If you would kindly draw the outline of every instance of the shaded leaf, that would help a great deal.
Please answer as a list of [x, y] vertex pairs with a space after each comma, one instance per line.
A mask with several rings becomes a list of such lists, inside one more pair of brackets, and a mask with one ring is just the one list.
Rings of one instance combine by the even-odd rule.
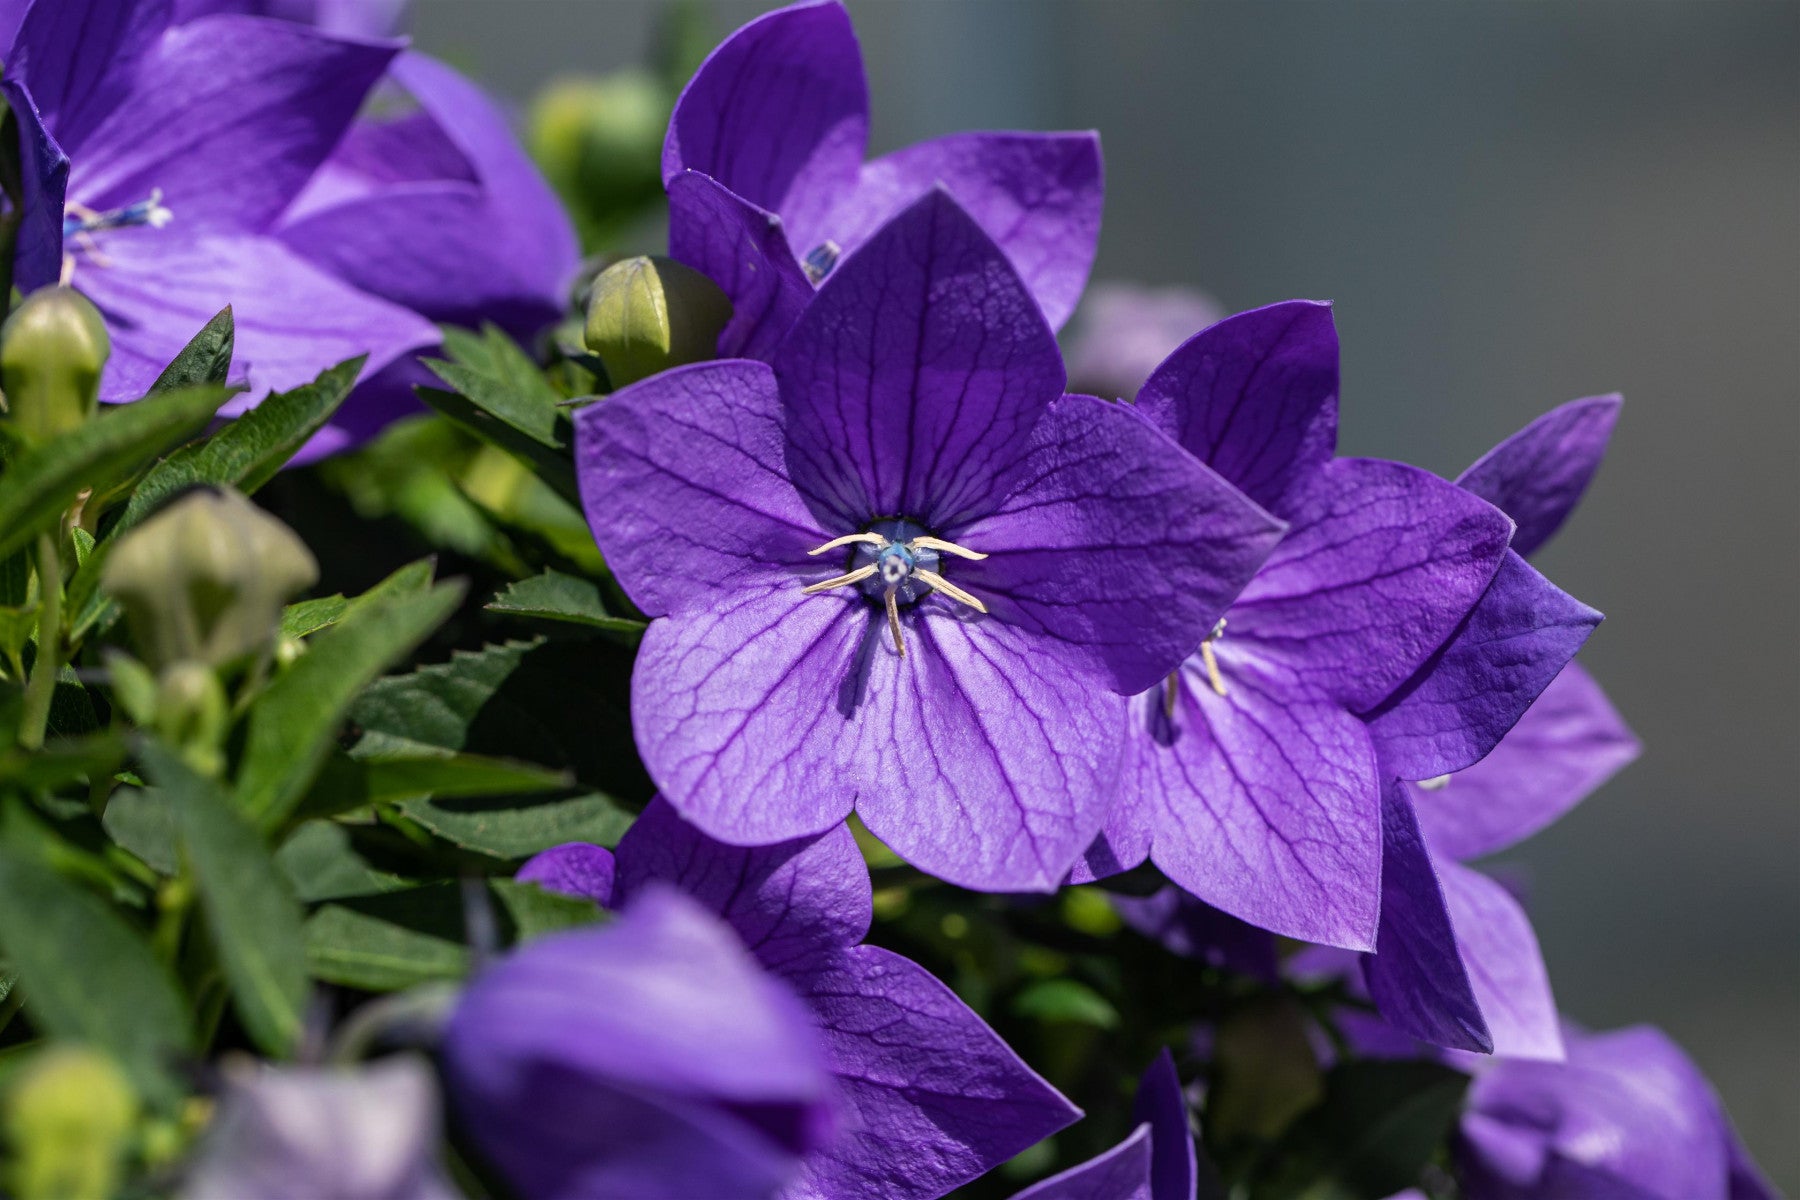
[[29, 791], [53, 789], [84, 780], [102, 779], [111, 775], [125, 759], [126, 748], [122, 738], [108, 730], [71, 737], [52, 738], [38, 751], [29, 753], [15, 748], [0, 749], [0, 783], [14, 784]]
[[60, 875], [9, 832], [0, 854], [0, 948], [19, 977], [33, 1025], [48, 1035], [92, 1043], [115, 1056], [144, 1095], [165, 1108], [173, 1104], [181, 1093], [169, 1070], [193, 1045], [186, 1007], [176, 986], [143, 940], [106, 902]]
[[456, 799], [442, 796], [408, 802], [400, 806], [405, 815], [440, 837], [472, 851], [500, 859], [521, 859], [572, 840], [614, 847], [634, 820], [634, 814], [603, 794], [590, 792], [578, 795], [529, 800]]
[[397, 890], [416, 885], [417, 881], [383, 868], [361, 847], [357, 845], [349, 828], [331, 821], [317, 820], [301, 823], [275, 853], [275, 863], [302, 902], [307, 903]]
[[342, 594], [303, 601], [290, 605], [284, 610], [280, 627], [281, 636], [291, 638], [302, 638], [336, 623], [348, 609], [348, 602]]
[[561, 399], [534, 362], [502, 329], [486, 323], [480, 333], [448, 326], [442, 333], [447, 360], [424, 360], [426, 366], [481, 411], [544, 447], [559, 449], [566, 447], [566, 427], [558, 407]]
[[419, 386], [413, 390], [422, 401], [453, 424], [475, 438], [507, 452], [531, 467], [536, 475], [573, 505], [581, 502], [572, 457], [566, 449], [548, 445], [520, 431], [483, 410], [471, 400], [457, 392]]
[[227, 379], [234, 349], [235, 326], [232, 308], [228, 305], [214, 316], [163, 371], [151, 387], [151, 394], [204, 384], [224, 384]]
[[414, 744], [392, 745], [379, 754], [364, 753], [365, 738], [356, 755], [332, 754], [295, 814], [300, 818], [328, 816], [368, 806], [430, 796], [455, 797], [502, 797], [566, 789], [572, 781], [566, 773], [502, 759], [457, 753], [437, 747]]
[[1044, 1021], [1081, 1024], [1109, 1030], [1119, 1026], [1119, 1014], [1113, 1006], [1090, 987], [1074, 979], [1057, 978], [1037, 981], [1024, 988], [1013, 1001], [1012, 1010], [1017, 1016]]
[[161, 789], [124, 787], [116, 790], [109, 799], [102, 818], [102, 826], [113, 841], [160, 874], [166, 876], [176, 875], [180, 865], [175, 816], [167, 795]]

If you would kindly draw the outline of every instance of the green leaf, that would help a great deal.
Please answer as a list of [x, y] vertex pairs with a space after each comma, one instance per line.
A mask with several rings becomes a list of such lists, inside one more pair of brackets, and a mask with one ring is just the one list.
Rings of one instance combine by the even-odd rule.
[[193, 1045], [185, 1005], [175, 985], [142, 938], [103, 900], [61, 876], [9, 832], [0, 852], [0, 948], [18, 974], [34, 1027], [51, 1036], [87, 1042], [114, 1054], [142, 1093], [166, 1109], [180, 1097], [180, 1089], [169, 1070]]
[[348, 396], [366, 360], [364, 356], [341, 363], [320, 374], [313, 382], [286, 392], [272, 394], [203, 441], [181, 449], [157, 465], [141, 480], [124, 512], [107, 537], [111, 540], [146, 517], [167, 497], [188, 487], [201, 484], [234, 486], [247, 494], [256, 491], [318, 431]]
[[1021, 1017], [1050, 1022], [1082, 1024], [1108, 1030], [1118, 1028], [1119, 1015], [1114, 1007], [1090, 987], [1074, 979], [1056, 978], [1034, 982], [1021, 991], [1012, 1003], [1012, 1012]]
[[364, 751], [365, 739], [355, 756], [333, 753], [296, 812], [297, 819], [328, 816], [369, 806], [431, 796], [496, 798], [567, 789], [573, 780], [567, 773], [501, 759], [458, 753], [440, 748], [409, 743], [385, 745], [379, 754]]
[[367, 736], [569, 768], [585, 788], [606, 794], [628, 809], [641, 808], [654, 792], [631, 743], [627, 698], [633, 657], [631, 651], [605, 638], [558, 642], [512, 642], [454, 654], [450, 661], [375, 682], [353, 706], [351, 717]]
[[211, 319], [164, 370], [150, 389], [153, 394], [204, 384], [225, 384], [228, 375], [234, 347], [234, 320], [232, 308], [228, 305]]
[[460, 799], [441, 796], [405, 802], [400, 811], [431, 832], [466, 849], [495, 858], [508, 860], [525, 858], [556, 845], [578, 840], [613, 847], [633, 822], [634, 815], [604, 794], [590, 792], [577, 795], [526, 801], [479, 798]]
[[220, 786], [194, 772], [172, 749], [150, 740], [140, 750], [149, 774], [169, 799], [184, 854], [192, 869], [237, 1013], [246, 1030], [267, 1055], [287, 1056], [298, 1040], [310, 990], [299, 906], [286, 890], [260, 835], [232, 806]]
[[425, 365], [480, 410], [543, 447], [564, 449], [563, 416], [558, 407], [561, 399], [537, 366], [502, 329], [486, 323], [479, 334], [450, 326], [443, 329], [444, 347], [449, 360], [425, 360]]
[[461, 393], [417, 385], [414, 392], [426, 404], [457, 427], [473, 437], [507, 452], [531, 467], [534, 473], [567, 501], [578, 506], [580, 498], [572, 457], [565, 447], [548, 445], [490, 414]]
[[348, 609], [348, 602], [342, 594], [334, 595], [297, 602], [284, 610], [280, 627], [280, 635], [287, 638], [302, 638], [335, 624]]
[[621, 616], [608, 612], [601, 598], [598, 585], [591, 581], [551, 570], [547, 570], [538, 576], [511, 584], [486, 606], [487, 610], [506, 614], [566, 622], [638, 638], [647, 626], [647, 621]]
[[386, 594], [356, 608], [334, 627], [312, 640], [307, 651], [272, 681], [252, 708], [237, 788], [238, 803], [265, 829], [277, 827], [302, 798], [333, 744], [343, 719], [357, 695], [384, 671], [414, 651], [455, 609], [463, 592], [462, 584], [451, 582], [417, 593]]
[[83, 780], [104, 779], [116, 771], [125, 758], [125, 747], [122, 737], [108, 731], [51, 739], [38, 751], [30, 753], [14, 748], [0, 749], [0, 783], [13, 784], [30, 791], [54, 789]]
[[352, 829], [333, 821], [315, 820], [301, 823], [276, 852], [275, 863], [302, 902], [310, 904], [328, 900], [397, 890], [416, 885], [417, 881], [384, 869], [354, 839]]
[[1269, 1170], [1251, 1186], [1251, 1200], [1379, 1200], [1418, 1183], [1421, 1171], [1447, 1141], [1469, 1081], [1464, 1074], [1431, 1062], [1362, 1060], [1340, 1064], [1327, 1074], [1323, 1101], [1300, 1118], [1268, 1152]]
[[174, 442], [194, 433], [210, 419], [229, 394], [216, 384], [196, 387], [157, 393], [136, 402], [103, 410], [97, 417], [68, 434], [16, 456], [0, 479], [0, 559], [29, 543], [39, 531], [49, 528], [85, 487], [100, 491], [122, 482]]
[[[462, 883], [440, 882], [400, 891], [351, 898], [323, 905], [306, 924], [308, 951], [314, 975], [324, 981], [371, 991], [393, 991], [427, 981], [462, 979], [471, 964], [465, 920], [469, 898]], [[504, 946], [554, 930], [601, 920], [602, 914], [590, 901], [547, 893], [533, 885], [498, 879], [487, 884], [485, 902], [494, 904], [495, 934]], [[473, 900], [484, 903], [483, 893], [475, 890]]]
[[0, 605], [0, 654], [9, 659], [19, 654], [35, 633], [37, 621], [37, 604], [27, 605]]
[[161, 875], [171, 877], [179, 871], [180, 863], [175, 815], [167, 794], [160, 789], [123, 787], [116, 790], [109, 799], [102, 818], [102, 826], [114, 842]]

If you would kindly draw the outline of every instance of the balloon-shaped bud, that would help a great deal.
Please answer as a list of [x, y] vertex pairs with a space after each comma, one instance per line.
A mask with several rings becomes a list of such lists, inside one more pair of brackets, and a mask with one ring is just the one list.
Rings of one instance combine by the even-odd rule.
[[54, 1046], [37, 1055], [22, 1071], [11, 1089], [5, 1109], [5, 1129], [12, 1151], [8, 1193], [22, 1200], [102, 1200], [117, 1195], [121, 1160], [139, 1113], [138, 1098], [118, 1066], [103, 1053], [80, 1046]]
[[318, 580], [318, 564], [306, 546], [288, 527], [233, 489], [199, 488], [179, 497], [122, 538], [105, 565], [101, 585], [123, 606], [140, 656], [159, 671], [177, 662], [194, 662], [221, 669], [238, 664], [268, 648], [277, 635], [284, 602]]
[[676, 366], [715, 358], [718, 338], [731, 316], [731, 304], [723, 292], [707, 276], [666, 257], [639, 256], [615, 263], [600, 274], [591, 290], [585, 326], [586, 345], [604, 364], [615, 389]]
[[0, 327], [0, 389], [9, 426], [26, 444], [38, 444], [64, 434], [84, 423], [95, 411], [103, 368], [110, 354], [110, 340], [99, 311], [84, 297], [69, 287], [47, 287], [28, 295]]

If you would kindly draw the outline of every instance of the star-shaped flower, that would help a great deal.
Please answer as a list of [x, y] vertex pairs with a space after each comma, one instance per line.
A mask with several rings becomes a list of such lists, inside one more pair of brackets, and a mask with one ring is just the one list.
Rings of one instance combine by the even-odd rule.
[[806, 1155], [797, 1179], [782, 1192], [783, 1200], [832, 1200], [850, 1195], [875, 1200], [926, 1200], [943, 1195], [1073, 1121], [1079, 1112], [1025, 1064], [946, 987], [910, 960], [862, 943], [872, 917], [868, 872], [848, 827], [774, 846], [742, 849], [714, 841], [683, 820], [661, 799], [648, 808], [620, 842], [616, 859], [601, 847], [573, 843], [544, 852], [521, 869], [518, 878], [613, 905], [630, 905], [643, 890], [665, 884], [678, 887], [724, 918], [767, 970], [787, 983], [807, 1004], [824, 1040], [826, 1057], [845, 1113], [840, 1133]]
[[964, 886], [1003, 890], [1052, 890], [1099, 827], [1116, 785], [1128, 696], [1156, 683], [1197, 644], [1278, 538], [1280, 525], [1125, 406], [1062, 393], [1064, 374], [1052, 333], [1004, 255], [944, 191], [930, 192], [839, 265], [769, 365], [741, 360], [698, 365], [649, 378], [577, 414], [578, 464], [588, 521], [619, 582], [652, 621], [635, 664], [632, 707], [636, 739], [653, 781], [683, 815], [725, 842], [761, 845], [822, 831], [857, 810], [870, 829], [915, 865]]
[[1198, 1187], [1198, 1162], [1185, 1099], [1172, 1056], [1165, 1048], [1146, 1070], [1134, 1101], [1133, 1114], [1136, 1125], [1131, 1134], [1116, 1147], [1018, 1193], [1013, 1200], [1195, 1200]]
[[565, 1200], [628, 1196], [636, 1200], [690, 1200], [697, 1196], [769, 1197], [792, 1177], [802, 1157], [830, 1138], [836, 1118], [832, 1084], [812, 1020], [790, 988], [759, 967], [731, 929], [694, 901], [671, 888], [643, 888], [622, 918], [605, 926], [544, 936], [501, 960], [472, 980], [457, 1004], [443, 1038], [443, 1057], [450, 1104], [467, 1135], [524, 1200]]
[[[1120, 800], [1080, 876], [1108, 874], [1150, 859], [1189, 893], [1256, 926], [1305, 940], [1360, 949], [1373, 949], [1381, 906], [1382, 772], [1364, 715], [1409, 679], [1454, 632], [1490, 586], [1506, 555], [1511, 524], [1502, 512], [1472, 494], [1420, 469], [1381, 460], [1333, 458], [1337, 423], [1337, 341], [1328, 305], [1294, 301], [1234, 316], [1191, 338], [1157, 369], [1139, 392], [1136, 409], [1289, 525], [1283, 541], [1193, 656], [1135, 704]], [[1544, 583], [1550, 594], [1584, 615], [1591, 613]]]
[[675, 106], [664, 150], [663, 174], [670, 198], [670, 254], [716, 280], [734, 303], [733, 319], [720, 339], [720, 354], [767, 359], [812, 294], [813, 286], [896, 213], [941, 183], [1000, 245], [1055, 327], [1072, 312], [1092, 262], [1100, 223], [1102, 188], [1098, 139], [1091, 133], [965, 133], [929, 140], [867, 163], [868, 91], [856, 37], [841, 3], [796, 4], [764, 15], [735, 32], [703, 63]]

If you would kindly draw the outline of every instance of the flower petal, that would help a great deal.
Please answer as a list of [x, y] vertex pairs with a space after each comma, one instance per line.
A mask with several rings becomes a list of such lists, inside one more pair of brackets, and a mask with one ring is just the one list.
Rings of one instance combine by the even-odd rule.
[[1562, 671], [1487, 758], [1453, 775], [1440, 790], [1410, 789], [1420, 825], [1434, 848], [1456, 859], [1476, 858], [1509, 847], [1552, 823], [1636, 757], [1641, 747], [1597, 684], [1577, 662]]
[[758, 362], [734, 360], [698, 364], [658, 374], [581, 409], [575, 416], [577, 470], [588, 521], [607, 562], [634, 603], [651, 616], [698, 610], [725, 599], [736, 599], [745, 586], [790, 587], [795, 600], [803, 583], [831, 575], [838, 563], [809, 559], [807, 552], [829, 540], [786, 478], [775, 381], [768, 367]]
[[620, 841], [618, 892], [625, 901], [655, 881], [671, 883], [726, 919], [764, 966], [787, 974], [863, 939], [872, 918], [869, 872], [848, 826], [839, 825], [818, 836], [768, 846], [741, 848], [718, 842], [682, 820], [665, 799], [654, 800]]
[[1466, 968], [1475, 998], [1492, 1038], [1496, 1056], [1559, 1061], [1565, 1056], [1557, 1012], [1539, 945], [1527, 915], [1516, 900], [1500, 883], [1469, 867], [1440, 857], [1433, 859], [1455, 934], [1457, 950]]
[[870, 830], [909, 863], [958, 886], [991, 891], [1053, 891], [1096, 835], [1115, 790], [1127, 701], [1101, 689], [1034, 638], [992, 619], [964, 620], [941, 609], [908, 620], [906, 658], [891, 653], [885, 631], [874, 624], [854, 720], [840, 734], [841, 770], [859, 778], [858, 812]]
[[1601, 614], [1556, 587], [1510, 550], [1482, 597], [1450, 638], [1406, 682], [1365, 716], [1386, 770], [1407, 779], [1425, 779], [1464, 769], [1488, 754], [1571, 659], [1601, 621]]
[[297, 258], [273, 239], [243, 236], [195, 236], [170, 230], [119, 231], [143, 236], [113, 238], [106, 247], [106, 266], [85, 262], [75, 271], [74, 282], [105, 313], [113, 344], [102, 385], [101, 400], [117, 402], [139, 399], [198, 329], [229, 303], [235, 312], [235, 371], [247, 374], [251, 392], [225, 409], [226, 416], [247, 409], [268, 390], [285, 390], [311, 381], [322, 369], [364, 353], [370, 356], [364, 371], [372, 373], [405, 353], [436, 343], [438, 330], [416, 314], [355, 290]]
[[1153, 372], [1138, 393], [1137, 405], [1154, 423], [1257, 502], [1286, 517], [1283, 496], [1331, 459], [1336, 447], [1339, 374], [1339, 346], [1329, 303], [1295, 300], [1241, 313], [1214, 324], [1182, 344]]
[[1336, 459], [1314, 473], [1284, 507], [1293, 526], [1232, 609], [1224, 645], [1240, 639], [1254, 646], [1257, 656], [1289, 667], [1303, 683], [1356, 709], [1369, 709], [1387, 696], [1448, 638], [1489, 586], [1504, 557], [1512, 524], [1497, 509], [1436, 476], [1404, 464], [1368, 459]]
[[1091, 1159], [1031, 1186], [1016, 1194], [1012, 1200], [1161, 1200], [1161, 1194], [1153, 1189], [1153, 1156], [1152, 1135], [1150, 1126], [1140, 1124], [1124, 1141]]
[[870, 621], [865, 601], [836, 594], [803, 596], [797, 586], [765, 585], [739, 588], [737, 595], [651, 623], [639, 651], [633, 675], [631, 708], [636, 741], [647, 771], [673, 807], [710, 836], [737, 845], [765, 845], [820, 833], [850, 814], [860, 779], [840, 766], [838, 743], [847, 736], [846, 691], [853, 687]]
[[862, 244], [887, 220], [938, 185], [942, 185], [1002, 249], [1037, 300], [1052, 328], [1060, 327], [1073, 312], [1093, 262], [1100, 226], [1103, 191], [1099, 139], [1094, 133], [1008, 133], [976, 132], [952, 135], [915, 144], [864, 165], [857, 186], [815, 227], [789, 216], [794, 243], [804, 252], [830, 238], [847, 254]]
[[701, 171], [752, 204], [806, 226], [817, 219], [838, 193], [853, 188], [867, 140], [868, 97], [860, 50], [848, 15], [840, 3], [799, 4], [777, 10], [748, 23], [717, 47], [700, 66], [676, 103], [664, 147], [662, 168], [665, 184], [684, 170]]
[[6, 79], [24, 82], [32, 94], [42, 123], [71, 156], [81, 153], [94, 129], [123, 101], [131, 84], [134, 63], [154, 46], [171, 19], [168, 0], [57, 0], [31, 4], [6, 55]]
[[956, 582], [986, 601], [995, 618], [1055, 643], [1058, 652], [1086, 664], [1119, 694], [1134, 695], [1157, 684], [1198, 646], [1278, 542], [1284, 526], [1123, 406], [1085, 396], [1063, 396], [1053, 403], [1031, 435], [1018, 476], [1025, 482], [998, 509], [965, 527], [951, 527], [944, 536], [990, 555], [983, 561], [956, 564]]
[[45, 128], [30, 91], [10, 72], [0, 83], [0, 88], [18, 124], [20, 145], [20, 180], [22, 206], [15, 236], [13, 271], [15, 282], [23, 294], [58, 282], [63, 264], [63, 218], [70, 161], [56, 140]]
[[445, 65], [412, 51], [396, 58], [391, 73], [471, 163], [479, 181], [471, 183], [452, 178], [374, 187], [367, 195], [318, 210], [281, 228], [281, 239], [304, 256], [359, 287], [443, 322], [473, 326], [488, 319], [525, 338], [558, 318], [564, 305], [563, 288], [579, 262], [574, 232], [561, 205], [513, 137], [502, 113], [479, 89]]
[[1152, 1132], [1152, 1200], [1195, 1200], [1198, 1183], [1198, 1165], [1196, 1147], [1189, 1121], [1187, 1104], [1172, 1055], [1165, 1045], [1144, 1074], [1134, 1101], [1133, 1116], [1136, 1121], [1149, 1126]]
[[1020, 465], [1020, 447], [1063, 386], [1063, 371], [1055, 340], [1042, 314], [999, 249], [944, 191], [935, 189], [896, 217], [831, 274], [778, 351], [775, 362], [787, 416], [789, 475], [823, 520], [834, 520], [848, 533], [874, 517], [906, 516], [939, 533], [989, 511], [1007, 494], [1009, 471]]
[[732, 303], [732, 315], [718, 341], [721, 356], [740, 356], [768, 361], [813, 296], [813, 289], [790, 250], [780, 218], [742, 199], [712, 179], [694, 172], [684, 172], [668, 182], [670, 214], [670, 256], [714, 280]]
[[1175, 720], [1166, 719], [1160, 689], [1133, 702], [1132, 752], [1121, 788], [1154, 812], [1152, 858], [1169, 878], [1196, 897], [1257, 927], [1304, 940], [1357, 949], [1374, 947], [1381, 893], [1381, 815], [1375, 757], [1360, 722], [1334, 703], [1292, 694], [1281, 679], [1234, 655], [1228, 642], [1221, 643], [1219, 659], [1228, 694], [1219, 697], [1198, 664], [1191, 661], [1180, 672]]
[[1620, 395], [1612, 394], [1573, 401], [1551, 410], [1493, 448], [1463, 473], [1456, 482], [1506, 512], [1518, 525], [1512, 547], [1522, 555], [1530, 555], [1560, 528], [1587, 488], [1603, 456], [1622, 403]]
[[[71, 147], [70, 196], [100, 211], [138, 202], [160, 189], [163, 202], [183, 229], [260, 233], [268, 229], [340, 140], [369, 92], [389, 66], [400, 44], [343, 40], [291, 22], [229, 15], [209, 17], [169, 30], [137, 66], [129, 90], [78, 148]], [[106, 250], [123, 237], [101, 237]]]
[[790, 989], [762, 971], [725, 925], [674, 889], [654, 889], [611, 924], [540, 938], [489, 968], [466, 989], [445, 1033], [444, 1054], [451, 1094], [472, 1137], [522, 1195], [623, 1195], [670, 1198], [698, 1195], [767, 1195], [803, 1154], [831, 1136], [831, 1078], [808, 1011]]
[[800, 1180], [783, 1192], [784, 1200], [831, 1200], [853, 1196], [870, 1200], [929, 1200], [947, 1193], [1076, 1120], [1081, 1113], [1027, 1065], [971, 1010], [925, 969], [883, 948], [860, 946], [842, 952], [791, 981], [815, 1012], [846, 1111], [845, 1129], [836, 1140], [807, 1157]]
[[604, 908], [614, 908], [617, 865], [612, 851], [591, 843], [573, 842], [550, 847], [533, 856], [515, 874], [516, 881], [535, 883], [547, 891], [589, 899]]
[[1362, 958], [1366, 984], [1384, 1019], [1402, 1031], [1442, 1047], [1492, 1053], [1496, 1048], [1456, 942], [1452, 920], [1439, 876], [1401, 785], [1392, 781], [1382, 793], [1383, 854], [1382, 858], [1380, 929], [1375, 953]]

